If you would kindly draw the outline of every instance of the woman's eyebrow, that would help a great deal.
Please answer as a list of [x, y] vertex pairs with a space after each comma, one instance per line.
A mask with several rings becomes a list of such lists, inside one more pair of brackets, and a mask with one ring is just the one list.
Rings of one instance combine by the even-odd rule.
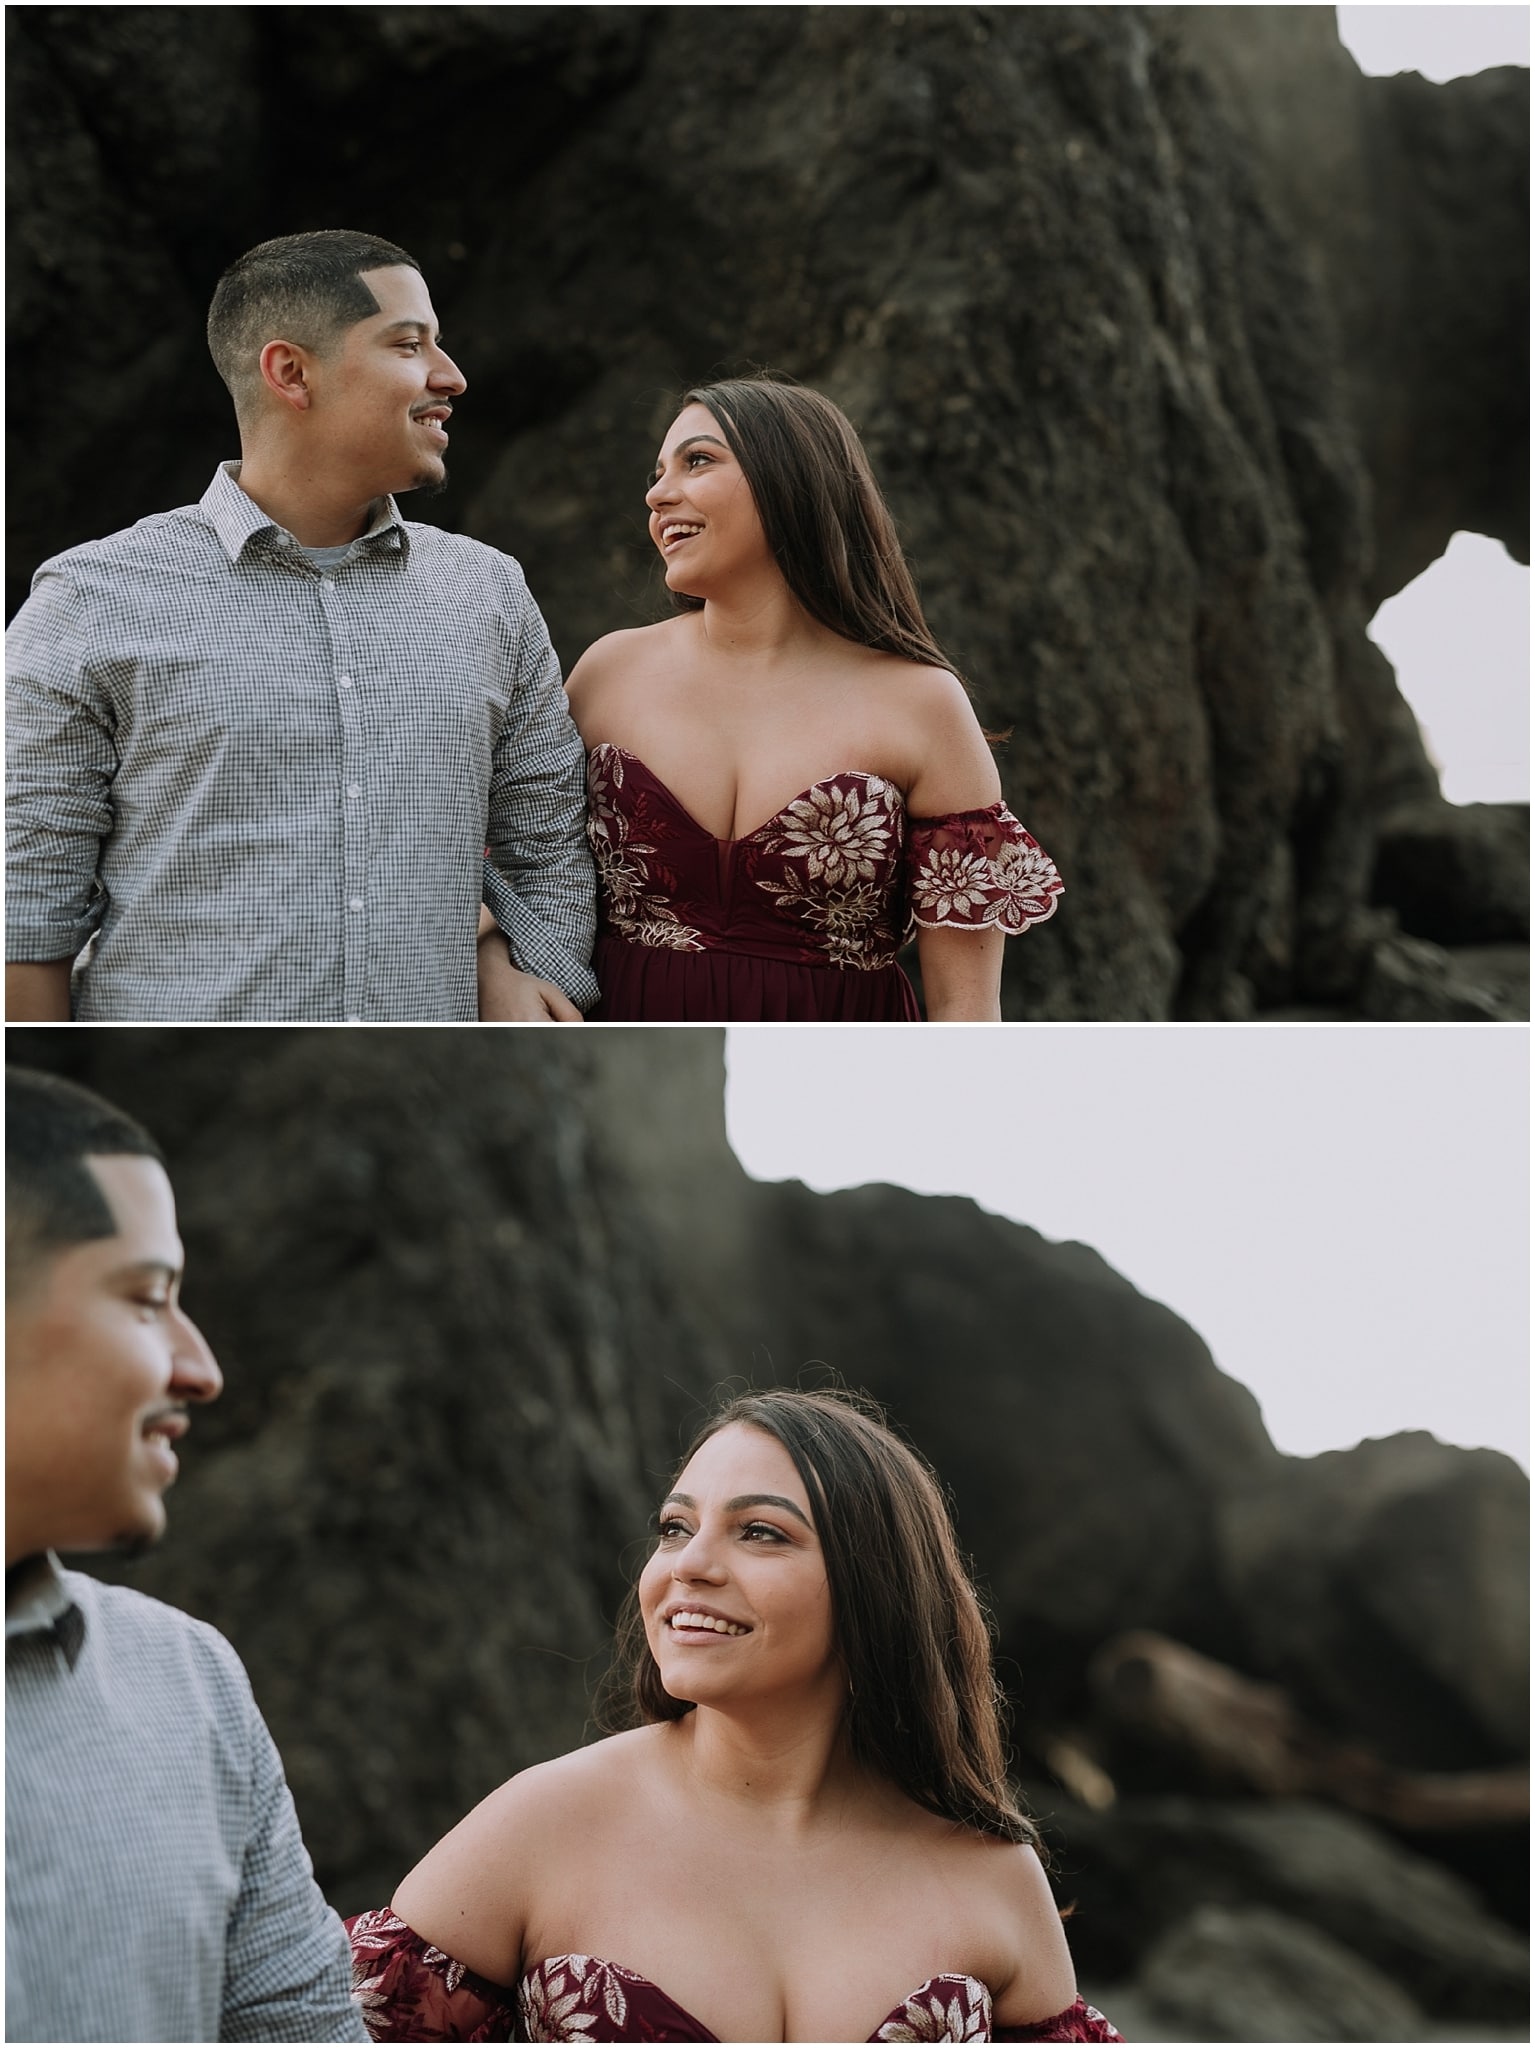
[[[790, 1499], [765, 1493], [757, 1493], [733, 1497], [724, 1504], [726, 1512], [733, 1513], [754, 1506], [774, 1506], [786, 1510], [808, 1528], [813, 1526], [803, 1511]], [[661, 1506], [674, 1503], [696, 1511], [697, 1503], [693, 1497], [674, 1491], [666, 1497]]]
[[[705, 443], [720, 448], [725, 452], [730, 452], [727, 443], [711, 434], [701, 433], [689, 437], [676, 445], [671, 451], [671, 459], [676, 459], [696, 445]], [[651, 474], [651, 482], [657, 481], [661, 472], [658, 464]]]
[[787, 1511], [808, 1528], [812, 1526], [807, 1516], [793, 1501], [785, 1497], [762, 1493], [734, 1497], [725, 1503], [726, 1512], [735, 1512], [753, 1506], [774, 1506]]

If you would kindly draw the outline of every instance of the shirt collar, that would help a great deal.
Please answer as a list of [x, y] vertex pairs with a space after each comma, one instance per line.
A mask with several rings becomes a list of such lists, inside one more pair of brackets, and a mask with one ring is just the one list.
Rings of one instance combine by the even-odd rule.
[[24, 1635], [51, 1632], [57, 1637], [71, 1668], [76, 1664], [86, 1631], [83, 1614], [67, 1587], [56, 1555], [50, 1550], [21, 1561], [7, 1573], [5, 1632], [7, 1640]]
[[[280, 547], [298, 546], [293, 536], [270, 519], [238, 483], [241, 461], [234, 460], [221, 463], [199, 505], [233, 563], [238, 561], [247, 545], [260, 537], [273, 536]], [[381, 498], [373, 522], [354, 544], [395, 547], [403, 556], [409, 549], [408, 529], [391, 494]]]

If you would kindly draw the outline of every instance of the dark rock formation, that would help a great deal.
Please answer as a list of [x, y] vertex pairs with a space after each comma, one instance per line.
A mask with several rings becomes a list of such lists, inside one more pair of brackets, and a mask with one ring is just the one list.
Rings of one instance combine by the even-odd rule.
[[1518, 2020], [1529, 2001], [1527, 1947], [1487, 1912], [1468, 1887], [1430, 1860], [1391, 1841], [1355, 1816], [1301, 1802], [1268, 1804], [1161, 1797], [1124, 1801], [1106, 1814], [1048, 1805], [1047, 1836], [1060, 1840], [1060, 1890], [1078, 1905], [1072, 1921], [1073, 1946], [1083, 1973], [1111, 1979], [1128, 1975], [1168, 1937], [1208, 1907], [1275, 1912], [1319, 1931], [1384, 1975], [1430, 2015]]
[[1457, 529], [1499, 538], [1518, 561], [1529, 562], [1528, 435], [1528, 69], [1509, 65], [1437, 85], [1410, 71], [1382, 78], [1364, 77], [1340, 40], [1330, 7], [1211, 7], [1161, 9], [1239, 114], [1337, 332], [1348, 400], [1370, 481], [1374, 554], [1365, 592], [1371, 610], [1436, 561]]
[[1378, 838], [1373, 898], [1397, 913], [1404, 929], [1417, 937], [1445, 945], [1490, 945], [1528, 941], [1530, 900], [1529, 804], [1483, 804], [1452, 806], [1430, 799], [1387, 816]]
[[1259, 2042], [1410, 2042], [1425, 2038], [1422, 2013], [1384, 1974], [1322, 1930], [1266, 1908], [1232, 1909], [1212, 1904], [1201, 1908], [1155, 1943], [1136, 1980], [1169, 2039]]
[[[639, 485], [678, 388], [716, 369], [767, 362], [827, 388], [860, 423], [916, 559], [935, 628], [973, 680], [984, 719], [1015, 735], [1002, 760], [1007, 795], [1060, 860], [1070, 890], [1062, 916], [1011, 950], [1004, 1004], [1014, 1017], [1237, 1017], [1296, 1003], [1348, 1015], [1501, 1016], [1500, 995], [1366, 915], [1377, 819], [1436, 783], [1365, 618], [1445, 523], [1509, 532], [1521, 438], [1494, 409], [1520, 353], [1520, 104], [1510, 78], [1352, 95], [1327, 9], [991, 8], [306, 8], [301, 40], [281, 9], [35, 8], [7, 16], [18, 207], [12, 246], [14, 359], [49, 378], [50, 460], [12, 461], [12, 604], [41, 555], [199, 491], [232, 438], [200, 341], [201, 309], [221, 262], [264, 235], [340, 219], [374, 227], [419, 252], [469, 383], [454, 497], [433, 510], [522, 557], [567, 661], [596, 633], [652, 615], [658, 592], [640, 522]], [[1313, 245], [1298, 161], [1314, 156], [1310, 99], [1341, 111], [1348, 233], [1389, 256], [1395, 296]], [[1287, 48], [1292, 85], [1255, 121], [1246, 85], [1250, 36]]]
[[1459, 1769], [1518, 1760], [1528, 1753], [1528, 1589], [1521, 1574], [1528, 1547], [1528, 1486], [1513, 1462], [1493, 1451], [1454, 1450], [1418, 1432], [1286, 1464], [1278, 1484], [1258, 1474], [1223, 1504], [1221, 1549], [1228, 1596], [1245, 1615], [1251, 1667], [1282, 1681], [1303, 1709], [1340, 1734], [1360, 1737], [1389, 1761], [1434, 1769]]

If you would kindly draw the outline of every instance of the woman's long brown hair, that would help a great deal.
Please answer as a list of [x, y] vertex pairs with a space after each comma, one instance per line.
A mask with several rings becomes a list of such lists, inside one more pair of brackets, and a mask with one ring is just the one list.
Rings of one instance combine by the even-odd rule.
[[[851, 1393], [772, 1390], [738, 1396], [711, 1416], [683, 1457], [683, 1467], [706, 1439], [733, 1423], [759, 1429], [780, 1443], [793, 1460], [811, 1502], [832, 1596], [838, 1643], [849, 1680], [847, 1727], [854, 1756], [928, 1811], [992, 1836], [1040, 1847], [1036, 1828], [1016, 1803], [1007, 1781], [1000, 1689], [994, 1673], [990, 1630], [961, 1559], [946, 1502], [933, 1472], [886, 1424], [875, 1404]], [[646, 1638], [636, 1591], [631, 1589], [620, 1612], [615, 1653], [597, 1710], [603, 1732], [681, 1718], [694, 1704], [666, 1693]]]

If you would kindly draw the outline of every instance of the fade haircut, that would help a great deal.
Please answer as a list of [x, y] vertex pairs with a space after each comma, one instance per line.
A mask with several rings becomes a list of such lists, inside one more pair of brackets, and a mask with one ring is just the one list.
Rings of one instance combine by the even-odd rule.
[[[848, 1677], [846, 1730], [854, 1758], [924, 1809], [982, 1833], [1040, 1849], [1040, 1836], [1008, 1785], [1002, 1694], [995, 1675], [989, 1622], [960, 1554], [943, 1490], [927, 1463], [891, 1430], [875, 1401], [846, 1389], [807, 1392], [779, 1389], [743, 1394], [717, 1408], [697, 1433], [677, 1471], [720, 1429], [742, 1424], [775, 1439], [790, 1456], [809, 1496], [832, 1596], [838, 1645]], [[604, 1732], [680, 1719], [694, 1704], [666, 1692], [646, 1636], [636, 1588], [630, 1589], [619, 1612], [614, 1655], [598, 1701], [597, 1723]]]
[[267, 342], [280, 338], [324, 356], [345, 329], [381, 311], [360, 273], [387, 267], [421, 268], [414, 257], [390, 242], [357, 231], [330, 229], [283, 236], [259, 244], [227, 267], [216, 287], [208, 316], [207, 337], [213, 360], [234, 401], [238, 416], [246, 415], [260, 390], [259, 356]]
[[118, 1227], [102, 1189], [86, 1162], [92, 1156], [138, 1156], [165, 1163], [157, 1144], [138, 1123], [89, 1090], [55, 1076], [13, 1066], [6, 1069], [6, 1297], [13, 1300], [31, 1282], [42, 1259], [72, 1245], [115, 1235]]

